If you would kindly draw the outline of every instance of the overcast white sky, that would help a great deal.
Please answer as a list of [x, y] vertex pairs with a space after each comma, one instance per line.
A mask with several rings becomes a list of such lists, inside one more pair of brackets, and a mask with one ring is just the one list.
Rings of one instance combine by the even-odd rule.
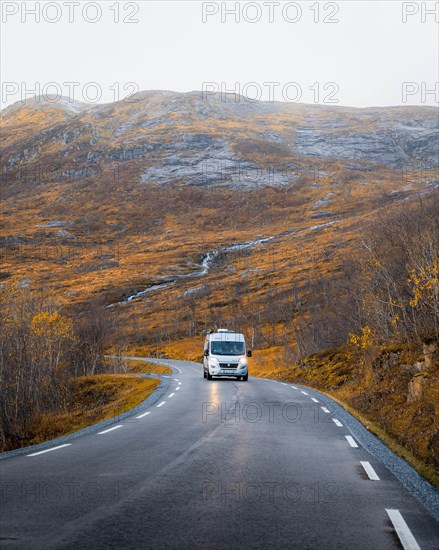
[[321, 103], [330, 101], [349, 106], [438, 105], [438, 94], [431, 93], [439, 84], [438, 36], [439, 2], [362, 1], [316, 2], [239, 2], [237, 15], [224, 10], [235, 7], [235, 2], [171, 1], [103, 1], [13, 2], [2, 0], [1, 108], [35, 93], [61, 93], [81, 101], [110, 102], [135, 90], [164, 89], [179, 91], [201, 90], [209, 81], [209, 89], [225, 89], [264, 99], [270, 99]]

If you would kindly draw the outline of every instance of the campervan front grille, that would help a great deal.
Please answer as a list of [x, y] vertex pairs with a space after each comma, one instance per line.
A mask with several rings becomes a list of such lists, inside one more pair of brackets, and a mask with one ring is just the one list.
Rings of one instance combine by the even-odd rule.
[[236, 369], [238, 366], [238, 364], [236, 363], [220, 363], [220, 368], [225, 369]]

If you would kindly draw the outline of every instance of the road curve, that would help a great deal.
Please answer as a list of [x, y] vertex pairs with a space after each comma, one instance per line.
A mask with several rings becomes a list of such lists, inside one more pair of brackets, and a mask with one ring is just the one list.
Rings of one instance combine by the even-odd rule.
[[204, 380], [201, 365], [180, 361], [165, 361], [175, 369], [164, 394], [119, 422], [99, 427], [71, 440], [56, 441], [42, 450], [0, 460], [1, 489], [0, 548], [15, 549], [243, 549], [373, 550], [408, 549], [437, 550], [439, 546], [439, 523], [417, 499], [411, 495], [380, 461], [369, 453], [348, 429], [344, 420], [333, 413], [318, 393], [301, 386], [250, 377], [248, 383], [231, 380]]

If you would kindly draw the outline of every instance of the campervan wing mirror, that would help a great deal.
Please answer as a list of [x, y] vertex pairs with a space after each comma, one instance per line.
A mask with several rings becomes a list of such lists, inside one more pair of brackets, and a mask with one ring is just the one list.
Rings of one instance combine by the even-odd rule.
[[247, 353], [247, 357], [251, 357], [252, 355], [252, 350], [248, 350]]
[[204, 355], [206, 358], [209, 354], [209, 352], [207, 348], [205, 351], [204, 349]]

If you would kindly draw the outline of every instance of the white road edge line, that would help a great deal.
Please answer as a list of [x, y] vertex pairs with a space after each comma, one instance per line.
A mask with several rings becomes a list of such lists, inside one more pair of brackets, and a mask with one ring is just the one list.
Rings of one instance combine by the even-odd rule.
[[307, 392], [303, 391], [300, 392], [305, 395], [309, 395]]
[[349, 443], [351, 447], [356, 448], [358, 448], [358, 444], [356, 442], [353, 438], [352, 436], [346, 435], [345, 437]]
[[157, 409], [158, 408], [162, 406], [166, 403], [166, 401], [162, 401], [161, 403], [157, 405]]
[[330, 412], [327, 408], [322, 406], [321, 409], [326, 413], [330, 413]]
[[395, 509], [385, 509], [399, 538], [404, 550], [421, 550], [416, 540], [410, 530], [399, 510]]
[[174, 396], [175, 394], [176, 393], [171, 393], [168, 397], [170, 398]]
[[280, 383], [283, 385], [288, 385], [286, 383], [282, 382]]
[[368, 461], [361, 461], [361, 464], [366, 472], [370, 480], [380, 480], [379, 476], [377, 475], [375, 471], [371, 465]]
[[336, 418], [332, 418], [333, 422], [338, 426], [341, 427], [344, 425]]
[[147, 415], [151, 414], [151, 412], [149, 411], [147, 412], [146, 412], [136, 417], [138, 419], [140, 419], [146, 416]]
[[35, 456], [49, 452], [59, 449], [64, 447], [71, 446], [71, 444], [65, 444], [58, 446], [54, 447], [41, 451], [40, 451], [26, 455], [28, 456]]
[[312, 397], [311, 396], [311, 400], [317, 403], [318, 403], [320, 402], [316, 399]]
[[98, 431], [98, 435], [106, 434], [107, 433], [120, 428], [122, 427], [122, 425], [118, 425], [116, 426], [115, 426], [106, 430], [99, 432]]
[[175, 369], [181, 374], [182, 374], [182, 372], [178, 367], [174, 366]]

